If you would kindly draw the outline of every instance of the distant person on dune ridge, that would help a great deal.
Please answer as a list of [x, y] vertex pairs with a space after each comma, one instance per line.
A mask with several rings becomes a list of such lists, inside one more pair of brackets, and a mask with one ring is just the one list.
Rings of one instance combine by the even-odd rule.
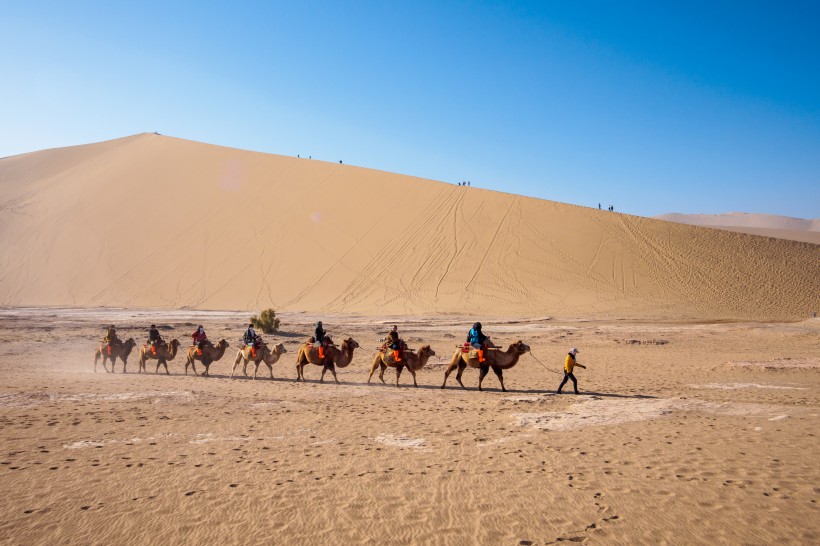
[[573, 370], [576, 365], [582, 368], [586, 369], [586, 367], [576, 362], [576, 356], [579, 351], [575, 348], [572, 348], [566, 356], [564, 366], [564, 377], [556, 392], [557, 394], [561, 394], [562, 390], [568, 379], [572, 379], [575, 394], [579, 394], [577, 386], [577, 381], [573, 373]]

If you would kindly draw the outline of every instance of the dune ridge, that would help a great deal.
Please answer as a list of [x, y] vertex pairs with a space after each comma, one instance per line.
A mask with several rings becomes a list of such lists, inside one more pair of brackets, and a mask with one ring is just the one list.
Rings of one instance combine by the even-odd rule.
[[666, 222], [345, 165], [233, 149], [152, 134], [143, 134], [99, 143], [0, 158], [0, 305], [242, 310], [270, 307], [285, 311], [376, 314], [467, 313], [485, 316], [601, 316], [763, 319], [797, 319], [817, 309], [819, 245]]

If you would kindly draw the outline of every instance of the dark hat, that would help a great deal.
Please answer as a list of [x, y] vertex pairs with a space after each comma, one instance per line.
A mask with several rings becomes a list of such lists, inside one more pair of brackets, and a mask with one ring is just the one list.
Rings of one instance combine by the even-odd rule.
[[152, 328], [156, 328], [155, 324], [153, 324], [149, 327]]

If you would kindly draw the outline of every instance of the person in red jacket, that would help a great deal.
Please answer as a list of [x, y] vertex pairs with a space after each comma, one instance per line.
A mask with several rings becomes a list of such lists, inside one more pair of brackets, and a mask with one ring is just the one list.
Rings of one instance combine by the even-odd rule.
[[192, 334], [193, 344], [200, 350], [202, 349], [202, 345], [207, 341], [207, 337], [205, 333], [204, 329], [201, 324], [196, 331]]

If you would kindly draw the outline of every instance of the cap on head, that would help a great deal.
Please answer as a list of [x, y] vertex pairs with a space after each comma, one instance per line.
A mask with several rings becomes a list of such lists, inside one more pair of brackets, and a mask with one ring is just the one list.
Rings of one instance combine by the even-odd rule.
[[255, 325], [253, 323], [249, 323], [248, 327], [251, 328]]
[[576, 348], [572, 348], [569, 352], [570, 354], [574, 355], [578, 353], [580, 351]]
[[111, 326], [110, 324], [110, 328], [114, 328], [116, 327], [112, 324]]
[[153, 324], [152, 323], [151, 328], [156, 328], [155, 324]]
[[473, 327], [473, 328], [481, 330], [482, 326], [480, 322], [476, 322]]
[[199, 324], [198, 329], [203, 329], [203, 327], [204, 326], [200, 325]]

